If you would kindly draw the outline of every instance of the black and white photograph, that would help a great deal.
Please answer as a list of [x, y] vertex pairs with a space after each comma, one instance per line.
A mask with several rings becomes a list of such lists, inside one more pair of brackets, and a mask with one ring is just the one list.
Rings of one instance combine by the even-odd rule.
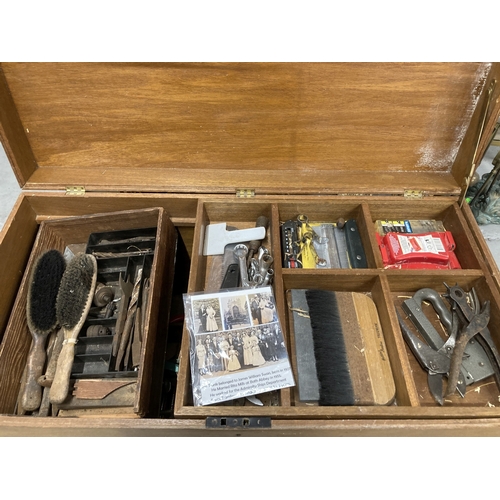
[[233, 331], [226, 331], [215, 333], [200, 334], [196, 336], [196, 343], [195, 348], [198, 374], [202, 377], [210, 377], [223, 375], [232, 372], [245, 370], [275, 363], [287, 357], [287, 353], [282, 333], [278, 324], [274, 323], [257, 327], [244, 328]]
[[221, 297], [221, 304], [223, 315], [224, 329], [229, 330], [243, 327], [251, 325], [248, 300], [246, 296], [234, 296], [230, 295], [226, 297]]
[[198, 333], [218, 331], [222, 329], [220, 305], [218, 298], [213, 298], [211, 299], [196, 301], [193, 304], [194, 311], [196, 311], [196, 332]]
[[271, 293], [260, 292], [249, 295], [249, 298], [253, 325], [258, 325], [275, 322], [278, 320], [276, 310], [274, 299]]
[[264, 287], [257, 293], [253, 290], [240, 290], [208, 294], [185, 294], [184, 299], [186, 314], [186, 324], [190, 332], [191, 347], [190, 353], [193, 399], [196, 406], [220, 402], [270, 391], [295, 385], [282, 331], [276, 311], [274, 298], [271, 287]]

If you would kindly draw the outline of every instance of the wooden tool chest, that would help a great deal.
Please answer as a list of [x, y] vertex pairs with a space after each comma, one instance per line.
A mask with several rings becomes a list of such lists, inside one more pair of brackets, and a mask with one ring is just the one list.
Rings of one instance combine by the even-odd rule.
[[[395, 308], [422, 287], [445, 293], [445, 284], [475, 289], [481, 301], [491, 302], [490, 333], [500, 347], [500, 274], [463, 195], [500, 113], [500, 65], [495, 63], [323, 63], [169, 64], [5, 63], [0, 66], [0, 138], [23, 191], [0, 235], [0, 273], [3, 283], [0, 304], [0, 435], [493, 435], [500, 434], [500, 393], [492, 377], [468, 398], [453, 397], [441, 407], [430, 398], [424, 374], [404, 341]], [[283, 389], [263, 406], [193, 405], [190, 385], [189, 338], [185, 328], [179, 338], [178, 370], [170, 415], [139, 418], [41, 418], [15, 415], [16, 396], [31, 342], [18, 298], [42, 222], [76, 217], [146, 209], [172, 221], [180, 237], [174, 277], [161, 270], [168, 282], [179, 280], [188, 292], [200, 292], [206, 288], [210, 259], [202, 254], [206, 224], [222, 222], [241, 228], [253, 227], [261, 214], [271, 221], [265, 242], [275, 257], [274, 294], [292, 366], [296, 371], [286, 291], [306, 288], [367, 293], [376, 304], [396, 387], [395, 402], [386, 406], [316, 406], [299, 402], [296, 388]], [[289, 269], [280, 267], [280, 223], [306, 213], [310, 220], [356, 219], [369, 266], [364, 269]], [[461, 269], [434, 270], [384, 269], [373, 225], [380, 220], [439, 219], [453, 235]], [[158, 288], [150, 319], [154, 332], [166, 336], [164, 301], [167, 288]], [[158, 367], [147, 376], [161, 376]], [[168, 333], [167, 348], [174, 341]]]

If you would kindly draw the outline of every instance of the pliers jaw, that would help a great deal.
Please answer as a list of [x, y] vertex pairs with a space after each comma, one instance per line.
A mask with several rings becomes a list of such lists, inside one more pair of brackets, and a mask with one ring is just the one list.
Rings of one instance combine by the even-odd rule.
[[[428, 371], [428, 383], [430, 391], [437, 404], [444, 405], [444, 378], [447, 377], [450, 370], [450, 358], [443, 352], [434, 349], [427, 344], [413, 333], [408, 327], [402, 318], [398, 311], [396, 311], [403, 336], [415, 357], [424, 370]], [[461, 397], [465, 396], [466, 383], [463, 374], [459, 371], [456, 387]]]

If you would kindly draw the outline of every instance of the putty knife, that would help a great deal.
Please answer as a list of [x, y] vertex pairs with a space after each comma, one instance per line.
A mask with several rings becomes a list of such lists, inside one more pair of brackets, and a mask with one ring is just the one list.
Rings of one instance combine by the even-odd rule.
[[236, 243], [247, 242], [253, 240], [260, 240], [264, 239], [266, 235], [266, 231], [265, 227], [258, 227], [240, 230], [230, 231], [226, 230], [226, 223], [220, 223], [218, 224], [211, 224], [206, 227], [203, 255], [220, 255], [224, 253], [225, 246], [232, 243]]

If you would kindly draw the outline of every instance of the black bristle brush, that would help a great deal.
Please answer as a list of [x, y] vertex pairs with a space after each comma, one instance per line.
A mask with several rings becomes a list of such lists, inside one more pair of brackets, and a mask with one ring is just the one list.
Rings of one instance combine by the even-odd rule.
[[342, 328], [342, 324], [338, 304], [334, 293], [322, 290], [306, 290], [306, 296], [313, 334], [314, 350], [319, 386], [319, 405], [329, 406], [340, 405], [353, 405], [356, 401], [350, 373], [349, 364]]
[[375, 302], [366, 293], [352, 292], [296, 289], [290, 291], [288, 296], [292, 314], [292, 336], [296, 351], [299, 397], [301, 401], [318, 402], [319, 405], [335, 406], [340, 405], [388, 405], [394, 401], [396, 389], [382, 328]]
[[46, 352], [45, 348], [47, 336], [57, 328], [56, 301], [60, 284], [65, 268], [65, 261], [63, 255], [58, 250], [49, 250], [42, 254], [35, 263], [29, 280], [26, 312], [28, 327], [32, 336], [32, 342], [26, 366], [27, 372], [21, 403], [24, 410], [33, 412], [39, 408], [42, 395], [42, 388], [38, 383], [38, 379], [42, 374], [46, 359]]
[[67, 397], [74, 358], [75, 346], [78, 335], [85, 321], [93, 299], [97, 280], [97, 262], [94, 256], [87, 254], [78, 254], [68, 264], [62, 278], [56, 304], [56, 312], [58, 321], [64, 333], [63, 346], [58, 358], [56, 371], [50, 390], [50, 403], [55, 404], [61, 404]]

